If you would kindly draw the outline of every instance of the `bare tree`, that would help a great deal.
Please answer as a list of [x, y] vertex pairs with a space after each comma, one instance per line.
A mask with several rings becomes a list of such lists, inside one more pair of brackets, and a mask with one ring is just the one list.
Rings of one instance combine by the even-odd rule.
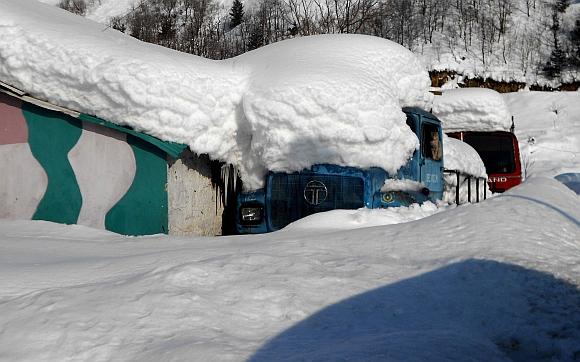
[[85, 1], [86, 0], [60, 0], [60, 1], [58, 5], [59, 7], [68, 11], [79, 15], [85, 15], [87, 9], [87, 5]]
[[512, 0], [495, 0], [494, 7], [497, 12], [497, 27], [499, 31], [500, 35], [502, 35], [506, 33], [508, 26], [508, 24], [512, 14], [514, 6]]

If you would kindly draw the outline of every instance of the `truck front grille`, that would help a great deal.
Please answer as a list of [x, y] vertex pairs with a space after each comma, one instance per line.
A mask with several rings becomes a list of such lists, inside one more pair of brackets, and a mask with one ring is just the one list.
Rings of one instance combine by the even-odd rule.
[[270, 199], [271, 223], [275, 229], [280, 229], [292, 222], [306, 216], [319, 212], [337, 209], [357, 209], [364, 206], [364, 184], [363, 179], [357, 177], [336, 175], [300, 174], [293, 174], [277, 173], [271, 175], [269, 187], [271, 191]]

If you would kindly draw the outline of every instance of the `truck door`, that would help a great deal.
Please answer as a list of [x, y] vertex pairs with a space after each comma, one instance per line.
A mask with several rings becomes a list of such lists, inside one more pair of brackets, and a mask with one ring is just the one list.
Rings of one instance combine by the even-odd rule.
[[441, 128], [437, 124], [428, 122], [428, 118], [422, 117], [421, 128], [421, 149], [420, 172], [420, 181], [430, 190], [430, 198], [440, 198], [443, 191], [443, 149]]

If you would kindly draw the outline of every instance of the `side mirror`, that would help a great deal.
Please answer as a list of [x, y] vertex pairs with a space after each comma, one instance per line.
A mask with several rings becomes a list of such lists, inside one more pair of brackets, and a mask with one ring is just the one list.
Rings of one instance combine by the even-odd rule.
[[429, 196], [430, 192], [431, 191], [427, 188], [425, 187], [421, 189], [421, 193], [425, 196]]

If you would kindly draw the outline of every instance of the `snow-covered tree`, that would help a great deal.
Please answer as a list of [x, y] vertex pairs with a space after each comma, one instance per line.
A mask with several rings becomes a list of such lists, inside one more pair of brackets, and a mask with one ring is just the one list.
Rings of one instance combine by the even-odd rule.
[[549, 58], [543, 69], [546, 76], [553, 79], [559, 77], [563, 69], [566, 65], [566, 55], [564, 51], [560, 40], [561, 34], [561, 14], [566, 11], [568, 4], [568, 0], [557, 0], [552, 8], [551, 19], [552, 23], [550, 29], [552, 31], [553, 43], [553, 47]]
[[239, 0], [234, 0], [231, 7], [230, 14], [229, 12], [230, 18], [230, 28], [234, 28], [240, 24], [242, 23], [244, 16], [244, 8], [243, 3]]

